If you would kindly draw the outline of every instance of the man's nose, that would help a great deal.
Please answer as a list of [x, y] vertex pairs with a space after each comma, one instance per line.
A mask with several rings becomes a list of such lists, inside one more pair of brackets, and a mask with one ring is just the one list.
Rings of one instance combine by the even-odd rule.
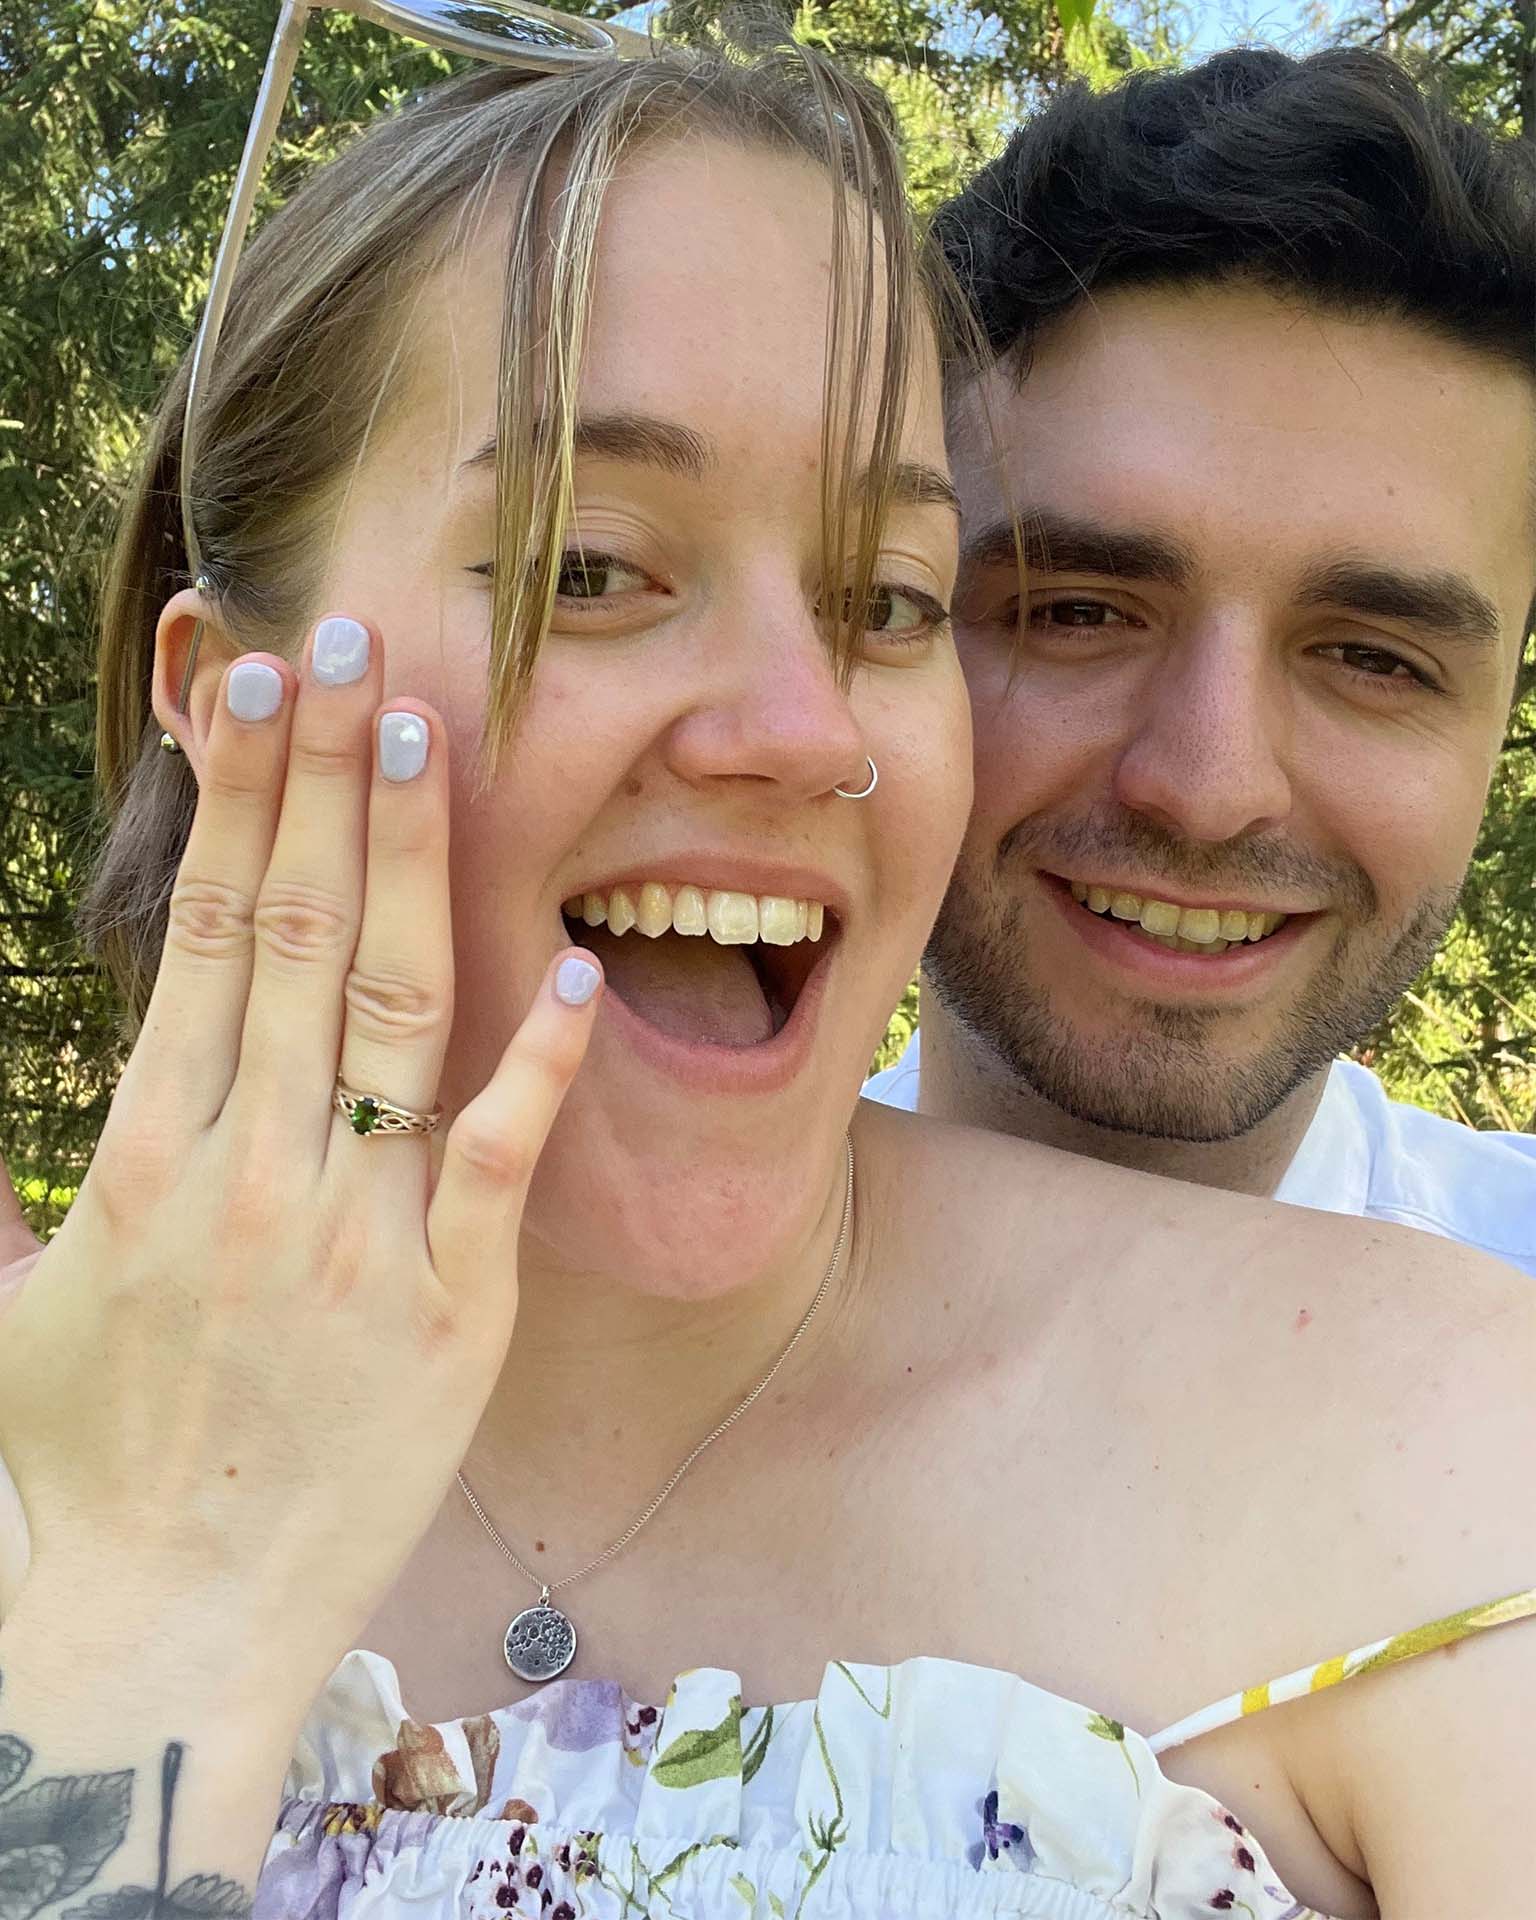
[[810, 608], [803, 614], [737, 626], [730, 639], [712, 643], [706, 687], [669, 730], [665, 752], [672, 771], [692, 784], [743, 781], [793, 800], [818, 797], [840, 785], [857, 789], [867, 784], [866, 744], [832, 653]]
[[1190, 841], [1218, 843], [1272, 826], [1289, 814], [1293, 796], [1288, 768], [1291, 716], [1284, 685], [1266, 638], [1256, 623], [1228, 616], [1186, 632], [1159, 662], [1154, 679], [1142, 689], [1141, 712], [1115, 769], [1116, 798]]

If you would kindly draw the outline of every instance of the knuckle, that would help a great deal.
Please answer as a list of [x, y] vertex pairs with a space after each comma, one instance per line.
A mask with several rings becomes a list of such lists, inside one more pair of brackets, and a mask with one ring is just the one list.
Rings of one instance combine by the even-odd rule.
[[464, 1317], [462, 1308], [448, 1288], [432, 1277], [414, 1296], [414, 1320], [418, 1338], [424, 1350], [431, 1355], [452, 1347], [463, 1329]]
[[176, 1184], [185, 1149], [178, 1142], [144, 1126], [109, 1126], [88, 1173], [93, 1199], [114, 1234], [124, 1233], [146, 1219]]
[[252, 937], [253, 911], [249, 898], [236, 887], [215, 878], [186, 877], [177, 880], [169, 901], [166, 943], [171, 949], [196, 958], [223, 959], [236, 958], [248, 950]]
[[349, 1021], [363, 1037], [392, 1041], [415, 1039], [435, 1030], [448, 1020], [450, 997], [445, 985], [402, 970], [391, 972], [373, 966], [366, 969], [355, 967], [349, 972], [343, 991]]
[[355, 738], [346, 735], [330, 736], [322, 734], [300, 733], [295, 736], [290, 749], [290, 769], [306, 775], [313, 775], [323, 779], [357, 776], [362, 763], [362, 756]]
[[216, 1234], [220, 1240], [246, 1249], [266, 1243], [284, 1214], [284, 1206], [273, 1182], [266, 1157], [254, 1154], [233, 1156], [214, 1202], [217, 1222]]
[[229, 756], [211, 752], [199, 785], [199, 805], [216, 802], [239, 809], [248, 809], [253, 801], [265, 801], [273, 785], [271, 773]]
[[265, 951], [278, 960], [303, 962], [332, 957], [339, 950], [349, 946], [354, 936], [353, 918], [347, 904], [334, 893], [293, 881], [265, 887], [255, 906], [253, 921], [255, 934]]
[[461, 1163], [477, 1180], [499, 1187], [514, 1189], [528, 1183], [538, 1154], [517, 1134], [495, 1128], [486, 1117], [467, 1121], [462, 1117], [452, 1133], [453, 1149]]
[[316, 1295], [327, 1306], [340, 1307], [354, 1295], [364, 1280], [369, 1267], [368, 1252], [361, 1224], [351, 1211], [334, 1208], [319, 1218], [312, 1244], [317, 1276]]

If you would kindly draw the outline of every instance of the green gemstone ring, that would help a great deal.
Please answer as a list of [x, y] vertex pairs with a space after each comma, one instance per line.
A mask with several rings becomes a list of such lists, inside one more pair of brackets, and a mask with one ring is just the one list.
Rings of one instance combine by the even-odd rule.
[[378, 1095], [360, 1093], [348, 1087], [338, 1078], [333, 1094], [333, 1108], [345, 1117], [355, 1134], [365, 1137], [375, 1134], [430, 1134], [437, 1126], [442, 1114], [442, 1108], [435, 1108], [429, 1113], [421, 1113], [400, 1106]]

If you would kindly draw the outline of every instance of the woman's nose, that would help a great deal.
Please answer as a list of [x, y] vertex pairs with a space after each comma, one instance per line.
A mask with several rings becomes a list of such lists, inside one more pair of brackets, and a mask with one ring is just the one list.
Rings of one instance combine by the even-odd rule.
[[747, 634], [716, 655], [708, 688], [670, 728], [665, 755], [673, 772], [693, 784], [735, 780], [777, 789], [784, 798], [798, 800], [824, 795], [840, 785], [858, 790], [867, 784], [866, 744], [832, 654], [814, 620], [807, 616], [802, 631], [789, 638], [780, 633], [774, 644]]

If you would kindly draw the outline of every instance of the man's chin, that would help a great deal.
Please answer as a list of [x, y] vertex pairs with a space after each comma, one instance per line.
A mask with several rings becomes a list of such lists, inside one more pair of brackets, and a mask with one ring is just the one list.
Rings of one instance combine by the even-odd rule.
[[1129, 1072], [1124, 1048], [1094, 1058], [1091, 1049], [1068, 1046], [1033, 1051], [1028, 1068], [1017, 1075], [1033, 1093], [1076, 1121], [1109, 1133], [1195, 1145], [1214, 1145], [1243, 1138], [1263, 1123], [1330, 1062], [1331, 1054], [1320, 1060], [1266, 1058], [1227, 1064], [1138, 1058]]
[[993, 1091], [1046, 1101], [1066, 1117], [1109, 1133], [1194, 1145], [1215, 1145], [1247, 1136], [1366, 1033], [1402, 990], [1394, 979], [1390, 992], [1346, 992], [1336, 974], [1327, 987], [1318, 979], [1291, 1006], [1266, 1018], [1234, 1011], [1146, 1006], [1125, 1009], [1125, 1019], [1107, 1030], [1100, 1016], [1086, 1032], [1021, 964], [1020, 942], [1008, 956], [971, 947], [959, 951], [941, 932], [935, 936], [925, 960], [925, 978], [956, 1029], [961, 1048]]
[[[1210, 1146], [1248, 1135], [1378, 1025], [1430, 960], [1455, 910], [1455, 889], [1427, 892], [1389, 935], [1370, 925], [1341, 926], [1330, 951], [1316, 958], [1309, 979], [1289, 987], [1285, 1002], [1226, 1008], [1127, 1003], [1088, 1006], [1083, 1026], [1067, 1010], [1082, 1002], [1083, 980], [1070, 980], [1054, 993], [1044, 967], [1032, 963], [1031, 893], [974, 884], [963, 866], [956, 872], [924, 959], [925, 976], [990, 1092], [1039, 1099], [1078, 1122], [1113, 1134]], [[1042, 959], [1054, 951], [1048, 928], [1038, 950]]]
[[[1111, 1133], [1195, 1145], [1213, 1145], [1236, 1140], [1252, 1132], [1331, 1062], [1337, 1050], [1331, 1038], [1321, 1038], [1307, 1052], [1280, 1045], [1239, 1055], [1227, 1054], [1212, 1040], [1198, 1048], [1156, 1035], [1090, 1039], [1047, 1017], [1047, 1021], [1011, 1022], [1008, 1034], [979, 1034], [967, 1024], [968, 1038], [997, 1058], [1020, 1087], [1077, 1122]], [[952, 1015], [941, 986], [934, 988]]]

